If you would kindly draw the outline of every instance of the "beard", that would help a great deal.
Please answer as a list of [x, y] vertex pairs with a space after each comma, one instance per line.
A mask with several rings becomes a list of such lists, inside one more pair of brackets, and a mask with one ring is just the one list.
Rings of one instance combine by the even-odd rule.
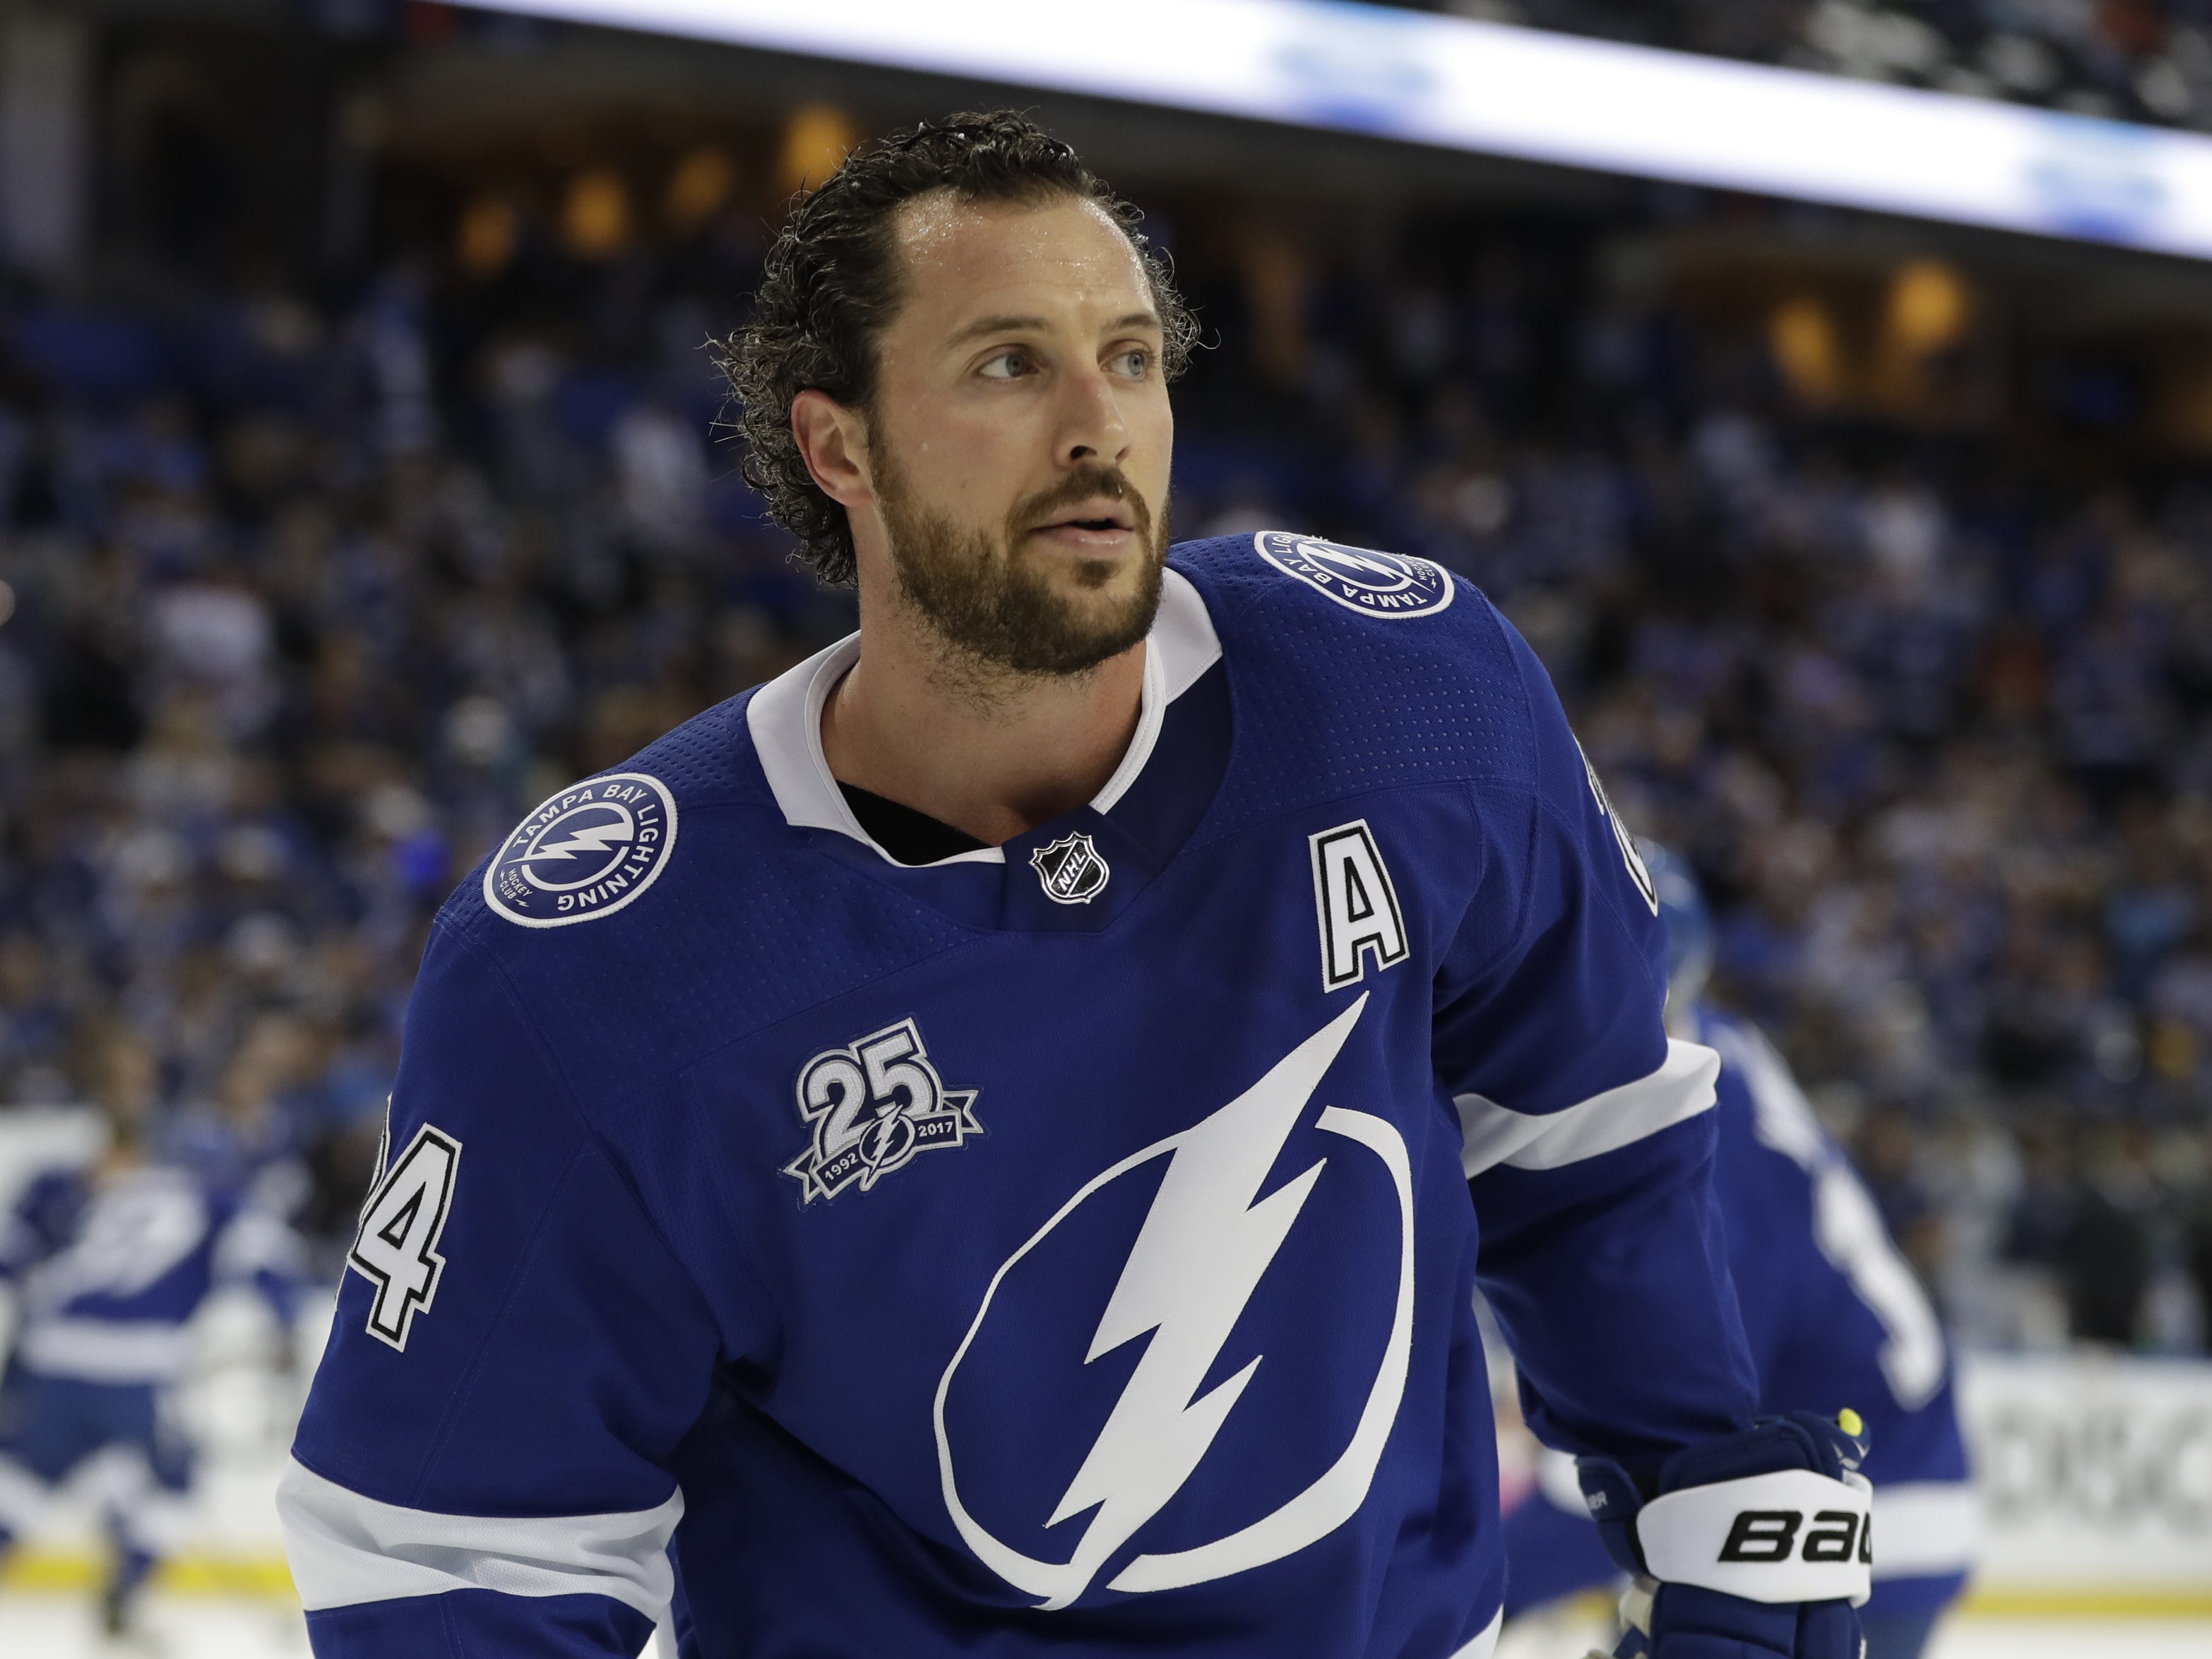
[[[948, 644], [959, 667], [994, 678], [1001, 675], [1066, 677], [1085, 673], [1140, 642], [1150, 632], [1160, 602], [1167, 533], [1164, 510], [1156, 531], [1149, 507], [1119, 468], [1107, 464], [1079, 468], [1054, 487], [1018, 502], [996, 532], [964, 527], [915, 503], [902, 473], [886, 454], [878, 468], [878, 492], [901, 597]], [[1144, 561], [1136, 590], [1108, 605], [1079, 606], [1020, 552], [1024, 533], [1056, 509], [1101, 496], [1115, 499], [1127, 506]], [[1118, 561], [1082, 560], [1074, 566], [1074, 585], [1079, 590], [1102, 590], [1114, 579]]]

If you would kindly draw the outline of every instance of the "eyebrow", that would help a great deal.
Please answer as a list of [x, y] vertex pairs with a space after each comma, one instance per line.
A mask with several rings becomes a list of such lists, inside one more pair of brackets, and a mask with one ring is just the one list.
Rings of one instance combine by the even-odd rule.
[[[947, 344], [956, 345], [990, 335], [1044, 331], [1051, 325], [1044, 317], [994, 313], [977, 319], [950, 336]], [[1125, 314], [1109, 325], [1108, 332], [1146, 326], [1157, 331], [1164, 329], [1159, 317], [1151, 310], [1141, 310]]]

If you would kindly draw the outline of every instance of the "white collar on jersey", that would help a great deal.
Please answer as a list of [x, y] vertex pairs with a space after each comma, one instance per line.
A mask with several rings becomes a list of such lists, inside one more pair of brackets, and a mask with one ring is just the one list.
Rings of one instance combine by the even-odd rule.
[[[860, 635], [855, 632], [763, 685], [747, 708], [748, 725], [763, 771], [786, 820], [794, 826], [832, 830], [872, 848], [888, 862], [897, 862], [860, 828], [826, 762], [821, 738], [822, 712], [833, 689], [860, 656]], [[1147, 640], [1139, 723], [1124, 757], [1091, 805], [1103, 814], [1118, 802], [1141, 773], [1155, 747], [1168, 706], [1191, 687], [1222, 656], [1220, 643], [1200, 593], [1186, 577], [1170, 568], [1164, 572], [1160, 608]], [[935, 863], [1004, 863], [1003, 850], [994, 846], [953, 855]]]

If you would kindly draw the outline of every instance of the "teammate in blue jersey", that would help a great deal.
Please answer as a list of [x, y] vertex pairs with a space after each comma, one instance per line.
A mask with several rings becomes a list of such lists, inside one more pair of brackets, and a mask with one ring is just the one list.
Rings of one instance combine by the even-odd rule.
[[[1700, 1000], [1712, 961], [1712, 925], [1692, 872], [1666, 849], [1643, 843], [1668, 933], [1670, 1026], [1719, 1052], [1716, 1188], [1727, 1226], [1729, 1261], [1759, 1378], [1762, 1411], [1856, 1409], [1872, 1443], [1863, 1470], [1873, 1485], [1877, 1534], [1871, 1598], [1861, 1613], [1869, 1659], [1917, 1659], [1944, 1608], [1959, 1596], [1973, 1559], [1978, 1521], [1945, 1340], [1936, 1314], [1842, 1150], [1820, 1124], [1783, 1060], [1753, 1025]], [[1617, 1577], [1567, 1459], [1547, 1453], [1535, 1489], [1506, 1516], [1508, 1617]]]
[[1493, 1647], [1504, 1587], [1493, 1435], [1473, 1302], [1477, 1278], [1516, 1340], [1540, 1433], [1577, 1454], [1625, 1553], [1662, 1583], [1640, 1644], [1666, 1659], [1855, 1659], [1865, 1567], [1856, 1442], [1813, 1417], [1753, 1426], [1754, 1384], [1711, 1196], [1713, 1054], [1665, 1033], [1663, 939], [1648, 881], [1530, 652], [1480, 594], [1430, 562], [1277, 532], [1167, 546], [1171, 376], [1194, 330], [1121, 203], [1032, 124], [1005, 113], [933, 123], [861, 152], [793, 211], [732, 364], [756, 483], [823, 577], [858, 582], [860, 631], [532, 811], [441, 914], [410, 1005], [387, 1144], [279, 1502], [317, 1650], [352, 1659], [634, 1655], [665, 1608], [686, 1658], [1182, 1654], [1218, 1659], [1480, 1659]]
[[49, 1492], [100, 1454], [122, 1452], [121, 1484], [106, 1494], [113, 1562], [102, 1596], [103, 1624], [112, 1635], [128, 1629], [137, 1592], [176, 1540], [191, 1486], [192, 1452], [173, 1419], [170, 1395], [188, 1357], [189, 1323], [213, 1291], [230, 1284], [254, 1287], [268, 1299], [288, 1340], [301, 1261], [299, 1241], [282, 1217], [241, 1192], [160, 1155], [145, 1120], [153, 1103], [155, 1060], [142, 1040], [119, 1030], [103, 1039], [100, 1068], [111, 1142], [93, 1166], [51, 1170], [33, 1179], [0, 1225], [0, 1282], [10, 1293], [16, 1335], [0, 1390], [0, 1559], [35, 1520]]

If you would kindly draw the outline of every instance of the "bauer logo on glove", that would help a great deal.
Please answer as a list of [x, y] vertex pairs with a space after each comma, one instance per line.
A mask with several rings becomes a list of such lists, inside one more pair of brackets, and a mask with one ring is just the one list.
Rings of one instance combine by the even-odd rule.
[[[1739, 1512], [1718, 1556], [1719, 1562], [1775, 1562], [1790, 1559], [1807, 1517], [1797, 1510], [1751, 1510]], [[1822, 1510], [1813, 1514], [1814, 1529], [1804, 1534], [1800, 1557], [1808, 1562], [1872, 1561], [1869, 1520], [1846, 1510]]]
[[1863, 1449], [1856, 1413], [1847, 1412], [1832, 1422], [1802, 1412], [1767, 1421], [1746, 1434], [1710, 1443], [1671, 1460], [1661, 1475], [1659, 1494], [1646, 1499], [1616, 1465], [1586, 1458], [1580, 1464], [1586, 1498], [1611, 1550], [1626, 1568], [1665, 1583], [1694, 1585], [1768, 1604], [1835, 1600], [1862, 1605], [1870, 1590], [1870, 1486], [1856, 1471]]

